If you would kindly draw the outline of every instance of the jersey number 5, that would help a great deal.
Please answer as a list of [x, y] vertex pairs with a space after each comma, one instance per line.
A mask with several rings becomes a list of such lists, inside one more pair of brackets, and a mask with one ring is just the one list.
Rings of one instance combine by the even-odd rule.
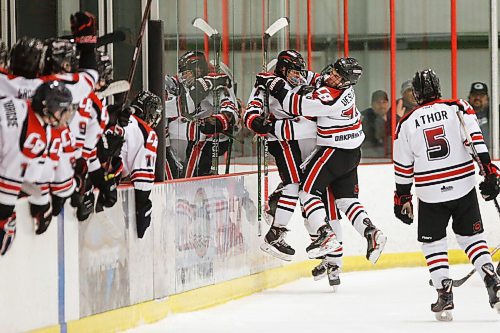
[[432, 128], [426, 129], [425, 128], [424, 133], [427, 149], [427, 155], [429, 161], [443, 159], [449, 155], [450, 149], [449, 143], [445, 136], [444, 126], [440, 126]]

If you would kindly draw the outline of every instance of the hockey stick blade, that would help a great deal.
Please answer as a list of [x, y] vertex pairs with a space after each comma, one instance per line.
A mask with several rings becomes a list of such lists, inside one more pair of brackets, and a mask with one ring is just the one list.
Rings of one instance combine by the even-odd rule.
[[120, 30], [118, 30], [104, 35], [97, 38], [97, 42], [96, 47], [98, 47], [109, 44], [119, 42], [125, 41], [126, 36], [124, 32]]
[[277, 59], [275, 58], [273, 59], [267, 64], [266, 68], [267, 72], [270, 72], [272, 68], [276, 65], [277, 61]]
[[202, 31], [210, 37], [214, 36], [212, 35], [217, 35], [219, 34], [217, 30], [213, 28], [202, 18], [198, 18], [200, 17], [193, 19], [192, 25], [196, 28], [200, 29]]
[[119, 80], [121, 81], [116, 81], [111, 83], [105, 90], [100, 92], [95, 92], [99, 99], [100, 99], [116, 94], [125, 92], [129, 90], [130, 88], [130, 83], [125, 80]]
[[270, 26], [268, 28], [265, 32], [265, 36], [268, 38], [273, 36], [275, 34], [280, 30], [289, 25], [289, 21], [288, 17], [283, 17], [277, 20]]
[[[454, 287], [459, 287], [463, 285], [475, 272], [476, 270], [474, 269], [470, 272], [464, 277], [458, 280], [453, 280], [452, 285]], [[429, 284], [432, 288], [434, 286], [432, 280], [433, 279], [429, 279]]]

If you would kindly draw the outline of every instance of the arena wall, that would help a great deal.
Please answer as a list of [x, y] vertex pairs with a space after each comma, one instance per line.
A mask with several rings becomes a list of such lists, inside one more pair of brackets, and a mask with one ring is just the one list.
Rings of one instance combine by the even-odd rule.
[[[35, 237], [26, 201], [21, 199], [17, 206], [18, 218], [17, 235], [13, 247], [0, 261], [0, 284], [2, 288], [2, 298], [0, 302], [0, 332], [113, 332], [161, 319], [171, 313], [190, 311], [214, 305], [306, 276], [318, 261], [306, 260], [305, 248], [309, 242], [301, 215], [297, 209], [290, 225], [289, 242], [297, 251], [296, 257], [290, 265], [272, 258], [259, 251], [260, 240], [257, 234], [257, 175], [252, 172], [218, 177], [156, 184], [152, 194], [153, 208], [152, 224], [142, 240], [136, 237], [133, 191], [131, 187], [122, 187], [119, 192], [119, 200], [115, 206], [91, 217], [88, 221], [78, 222], [71, 207], [67, 205], [63, 214], [53, 221], [47, 232]], [[364, 165], [359, 168], [360, 197], [376, 225], [389, 237], [384, 254], [375, 267], [364, 258], [365, 241], [343, 218], [345, 259], [343, 271], [425, 265], [416, 236], [416, 225], [406, 226], [393, 217], [393, 181], [392, 164], [375, 165]], [[491, 247], [500, 243], [500, 229], [499, 216], [492, 204], [481, 201], [486, 237]], [[454, 239], [449, 240], [451, 263], [467, 262]], [[279, 181], [277, 171], [270, 172], [271, 190]], [[263, 222], [263, 233], [267, 232], [267, 225]]]

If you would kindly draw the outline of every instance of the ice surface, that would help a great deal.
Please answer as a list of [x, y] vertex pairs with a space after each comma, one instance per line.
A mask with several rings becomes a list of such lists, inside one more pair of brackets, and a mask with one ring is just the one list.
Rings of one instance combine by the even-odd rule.
[[[428, 285], [429, 273], [425, 267], [361, 272], [342, 273], [338, 292], [333, 294], [326, 278], [316, 282], [311, 278], [301, 280], [201, 311], [172, 315], [155, 324], [143, 326], [127, 331], [131, 333], [173, 332], [180, 333], [219, 333], [223, 332], [242, 333], [306, 333], [325, 332], [340, 333], [344, 332], [383, 333], [393, 332], [404, 333], [472, 333], [477, 332], [500, 333], [500, 316], [489, 306], [487, 292], [479, 277], [475, 275], [461, 287], [454, 289], [455, 305], [453, 322], [437, 322], [430, 310], [430, 304], [436, 300], [436, 291]], [[451, 266], [450, 272], [451, 278], [462, 278], [472, 269], [471, 265]]]

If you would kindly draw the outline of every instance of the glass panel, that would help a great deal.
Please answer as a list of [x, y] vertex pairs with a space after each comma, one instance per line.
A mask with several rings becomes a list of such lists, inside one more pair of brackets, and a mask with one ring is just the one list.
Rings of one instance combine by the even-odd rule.
[[24, 36], [35, 37], [42, 39], [53, 37], [57, 35], [57, 20], [58, 0], [16, 0], [16, 25], [17, 37], [19, 38]]

